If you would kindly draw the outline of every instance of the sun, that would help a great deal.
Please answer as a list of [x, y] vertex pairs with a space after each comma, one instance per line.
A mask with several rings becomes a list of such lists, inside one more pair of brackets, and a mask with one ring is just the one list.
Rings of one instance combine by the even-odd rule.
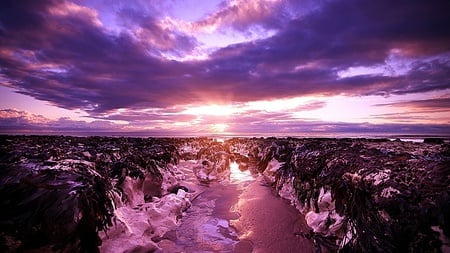
[[216, 123], [218, 124], [212, 124], [211, 127], [212, 132], [217, 133], [223, 133], [228, 127], [228, 125], [226, 124], [220, 123]]

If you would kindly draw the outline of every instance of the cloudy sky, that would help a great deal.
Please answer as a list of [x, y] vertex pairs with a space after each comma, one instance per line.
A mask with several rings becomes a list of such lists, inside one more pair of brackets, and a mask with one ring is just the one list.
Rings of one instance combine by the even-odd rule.
[[320, 0], [129, 0], [125, 1], [105, 0], [28, 0], [3, 0], [0, 4], [0, 132], [41, 131], [120, 131], [131, 132], [142, 131], [158, 134], [192, 134], [233, 133], [237, 134], [358, 133], [450, 134], [450, 0]]

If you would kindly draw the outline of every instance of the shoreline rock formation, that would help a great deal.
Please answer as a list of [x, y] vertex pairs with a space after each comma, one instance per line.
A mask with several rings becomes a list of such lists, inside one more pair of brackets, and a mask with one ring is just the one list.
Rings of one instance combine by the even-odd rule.
[[299, 235], [315, 241], [318, 250], [350, 252], [436, 252], [449, 250], [450, 224], [450, 146], [449, 141], [432, 139], [419, 143], [374, 139], [233, 138], [220, 142], [207, 138], [129, 138], [50, 136], [0, 136], [0, 194], [5, 197], [0, 201], [0, 251], [7, 252], [52, 249], [86, 252], [106, 252], [112, 249], [131, 250], [160, 250], [158, 243], [165, 234], [177, 226], [177, 221], [196, 195], [183, 185], [184, 175], [177, 167], [179, 160], [198, 160], [193, 170], [200, 183], [207, 184], [211, 181], [230, 180], [230, 163], [237, 162], [239, 169], [263, 175], [281, 197], [287, 199], [305, 216], [311, 232]]
[[449, 223], [449, 214], [448, 209], [450, 188], [450, 145], [442, 141], [438, 144], [404, 142], [384, 140], [346, 139], [288, 139], [275, 139], [259, 146], [265, 146], [259, 169], [283, 198], [289, 199], [305, 217], [313, 232], [305, 236], [314, 238], [318, 245], [332, 251], [369, 252], [389, 252], [448, 251]]

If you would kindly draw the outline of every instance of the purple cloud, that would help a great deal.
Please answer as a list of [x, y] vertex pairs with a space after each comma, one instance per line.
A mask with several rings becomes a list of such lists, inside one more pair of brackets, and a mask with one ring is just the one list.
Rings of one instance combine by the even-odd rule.
[[[263, 135], [315, 135], [325, 136], [348, 135], [355, 137], [367, 135], [398, 135], [419, 134], [450, 135], [450, 125], [434, 124], [384, 124], [325, 122], [318, 121], [286, 120], [286, 115], [282, 113], [267, 113], [253, 116], [244, 117], [239, 121], [234, 121], [228, 125], [227, 131], [237, 134], [254, 136]], [[0, 110], [0, 134], [9, 133], [50, 133], [54, 132], [63, 133], [95, 133], [99, 134], [112, 132], [145, 135], [163, 135], [168, 134], [167, 129], [162, 127], [155, 127], [150, 129], [144, 130], [131, 129], [126, 126], [100, 120], [91, 122], [81, 121], [76, 121], [66, 118], [62, 118], [55, 120], [51, 120], [41, 115], [37, 115], [22, 111], [11, 109]], [[188, 128], [184, 127], [174, 129], [170, 131], [171, 135], [208, 135], [203, 126], [195, 127]], [[203, 124], [211, 124], [215, 122], [214, 117], [207, 117]], [[145, 126], [149, 122], [136, 120], [136, 126]]]
[[4, 133], [15, 132], [42, 131], [46, 131], [50, 132], [55, 131], [117, 131], [122, 131], [124, 126], [112, 123], [109, 121], [105, 121], [99, 120], [90, 122], [82, 121], [75, 121], [68, 118], [60, 118], [56, 120], [52, 120], [40, 115], [32, 114], [28, 112], [14, 109], [2, 109], [0, 112], [0, 132]]
[[[207, 60], [182, 62], [165, 59], [164, 54], [175, 55], [189, 53], [198, 45], [196, 39], [191, 35], [169, 30], [159, 25], [157, 18], [138, 10], [121, 10], [120, 17], [131, 20], [128, 29], [115, 34], [103, 26], [95, 10], [65, 1], [2, 1], [0, 11], [0, 73], [5, 84], [22, 93], [67, 109], [82, 109], [94, 117], [101, 117], [119, 108], [139, 109], [148, 108], [161, 108], [206, 102], [240, 103], [259, 100], [321, 94], [380, 95], [416, 93], [450, 88], [450, 56], [450, 14], [450, 3], [444, 0], [420, 1], [349, 1], [324, 1], [323, 5], [304, 15], [283, 15], [287, 8], [269, 8], [265, 4], [254, 9], [255, 16], [240, 15], [238, 10], [226, 8], [211, 16], [211, 20], [232, 16], [234, 27], [245, 27], [255, 24], [276, 24], [278, 33], [267, 39], [227, 46], [211, 54]], [[380, 75], [362, 75], [340, 78], [337, 73], [350, 67], [384, 64], [394, 50], [411, 60], [409, 71], [398, 76]], [[298, 3], [290, 0], [289, 5], [302, 9]], [[430, 61], [429, 56], [438, 59]], [[285, 20], [277, 23], [274, 19]]]
[[418, 109], [431, 110], [437, 110], [441, 109], [443, 110], [450, 111], [450, 97], [440, 97], [442, 98], [423, 99], [419, 100], [405, 101], [392, 103], [384, 104], [380, 104], [377, 106], [391, 106], [410, 107]]

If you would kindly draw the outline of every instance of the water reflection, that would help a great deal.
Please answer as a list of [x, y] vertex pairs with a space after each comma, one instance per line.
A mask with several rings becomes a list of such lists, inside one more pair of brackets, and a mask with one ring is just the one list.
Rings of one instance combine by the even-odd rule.
[[239, 168], [239, 164], [235, 162], [231, 162], [230, 165], [230, 182], [235, 183], [244, 182], [254, 180], [249, 170], [241, 171]]

